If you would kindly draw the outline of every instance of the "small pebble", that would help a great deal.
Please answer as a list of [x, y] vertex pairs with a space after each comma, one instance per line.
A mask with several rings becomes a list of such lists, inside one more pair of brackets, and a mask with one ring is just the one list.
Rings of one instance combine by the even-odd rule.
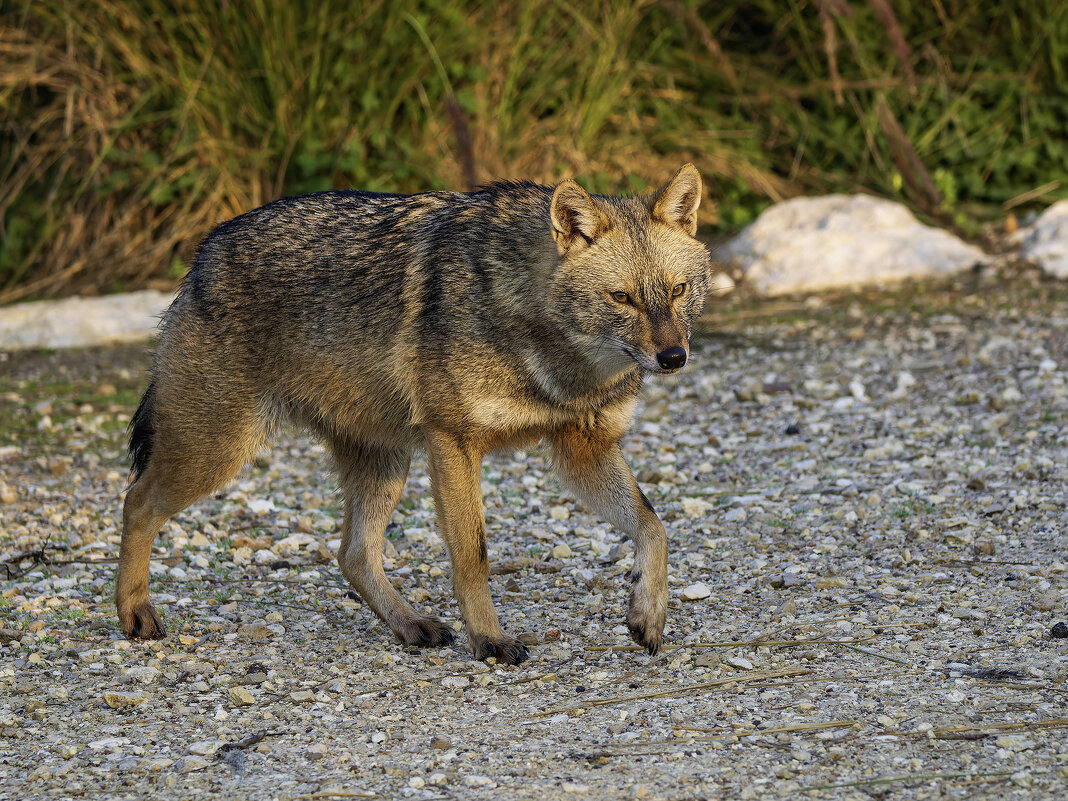
[[711, 596], [711, 591], [709, 587], [701, 581], [687, 586], [680, 594], [683, 600], [693, 601], [705, 599]]

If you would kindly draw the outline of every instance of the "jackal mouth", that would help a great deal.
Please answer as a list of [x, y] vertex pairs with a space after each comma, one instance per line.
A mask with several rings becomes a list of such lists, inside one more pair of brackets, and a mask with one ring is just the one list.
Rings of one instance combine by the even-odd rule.
[[644, 373], [659, 377], [663, 377], [675, 375], [681, 371], [684, 367], [670, 368], [664, 368], [657, 364], [654, 357], [648, 356], [636, 351], [632, 348], [624, 345], [622, 349], [629, 357], [633, 359], [642, 371]]

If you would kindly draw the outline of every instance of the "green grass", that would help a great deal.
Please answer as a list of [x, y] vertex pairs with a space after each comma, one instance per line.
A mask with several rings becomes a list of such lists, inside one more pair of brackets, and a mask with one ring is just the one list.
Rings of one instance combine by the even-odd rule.
[[930, 514], [937, 511], [937, 507], [925, 499], [918, 496], [910, 496], [908, 499], [897, 504], [890, 510], [890, 515], [895, 518], [902, 519], [924, 514]]
[[906, 201], [928, 216], [972, 233], [984, 222], [1068, 196], [1068, 5], [1058, 0], [1012, 0], [1007, 4], [895, 1], [892, 20], [880, 20], [870, 3], [669, 0], [479, 3], [469, 0], [371, 0], [358, 4], [329, 0], [311, 6], [262, 0], [225, 4], [203, 0], [58, 0], [47, 3], [0, 3], [0, 302], [84, 291], [105, 292], [176, 281], [199, 237], [220, 221], [285, 194], [346, 187], [405, 192], [467, 185], [463, 139], [470, 138], [475, 181], [520, 176], [548, 182], [572, 174], [597, 191], [637, 191], [657, 185], [683, 160], [694, 160], [709, 181], [703, 219], [727, 230], [745, 224], [771, 202], [800, 193], [862, 190]]

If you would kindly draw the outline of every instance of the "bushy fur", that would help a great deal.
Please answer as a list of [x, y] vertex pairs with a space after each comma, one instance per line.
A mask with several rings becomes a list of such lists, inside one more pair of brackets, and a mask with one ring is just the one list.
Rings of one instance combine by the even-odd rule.
[[701, 186], [697, 171], [688, 164], [660, 192], [648, 197], [592, 197], [571, 180], [553, 188], [527, 183], [499, 183], [471, 193], [432, 192], [409, 196], [333, 191], [280, 200], [221, 225], [201, 244], [184, 286], [163, 320], [152, 382], [130, 426], [135, 481], [126, 500], [116, 599], [121, 626], [129, 637], [163, 637], [163, 625], [147, 599], [148, 558], [153, 537], [169, 516], [224, 484], [266, 443], [279, 420], [293, 420], [323, 438], [335, 454], [346, 506], [339, 563], [350, 583], [405, 643], [441, 644], [452, 640], [450, 628], [413, 610], [385, 578], [381, 561], [382, 532], [400, 495], [413, 451], [426, 450], [440, 526], [454, 565], [454, 586], [475, 655], [516, 663], [526, 657], [525, 646], [502, 632], [488, 595], [488, 568], [479, 483], [481, 458], [489, 449], [547, 439], [562, 479], [600, 514], [635, 538], [636, 558], [628, 622], [637, 641], [656, 651], [666, 613], [666, 540], [662, 526], [636, 485], [618, 449], [645, 373], [674, 372], [688, 353], [688, 338], [711, 279], [708, 252], [694, 237]]

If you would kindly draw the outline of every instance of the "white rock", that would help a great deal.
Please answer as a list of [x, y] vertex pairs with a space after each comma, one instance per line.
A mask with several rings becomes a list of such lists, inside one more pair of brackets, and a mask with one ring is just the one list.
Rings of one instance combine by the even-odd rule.
[[285, 554], [293, 553], [304, 547], [317, 547], [319, 541], [316, 537], [302, 533], [295, 533], [275, 542], [272, 547], [275, 552]]
[[180, 759], [173, 765], [175, 772], [183, 774], [203, 770], [213, 763], [210, 760], [198, 755], [190, 755]]
[[211, 756], [215, 754], [224, 743], [222, 740], [214, 739], [216, 740], [207, 740], [190, 743], [187, 747], [188, 753], [201, 756]]
[[58, 301], [47, 301], [17, 304], [0, 309], [0, 351], [7, 350], [93, 346], [146, 341], [156, 334], [159, 317], [171, 302], [173, 295], [155, 291], [141, 291], [94, 298], [70, 298]]
[[731, 277], [724, 272], [717, 272], [713, 274], [709, 287], [709, 293], [715, 297], [719, 297], [727, 295], [733, 292], [736, 287], [735, 283]]
[[247, 506], [249, 510], [255, 514], [265, 514], [269, 512], [275, 511], [276, 508], [273, 502], [269, 499], [254, 499], [248, 501]]
[[94, 741], [88, 743], [89, 748], [94, 751], [103, 751], [111, 753], [121, 751], [122, 747], [130, 743], [130, 739], [123, 737], [110, 737]]
[[723, 522], [735, 522], [739, 523], [747, 521], [748, 515], [748, 510], [743, 507], [738, 507], [726, 512], [722, 517]]
[[1033, 262], [1042, 270], [1060, 279], [1068, 279], [1068, 200], [1062, 200], [1047, 208], [1032, 225], [1017, 232], [1012, 238], [1021, 245], [1020, 256]]
[[159, 669], [149, 666], [137, 666], [127, 669], [123, 676], [124, 680], [128, 682], [139, 682], [143, 684], [149, 684], [155, 681], [158, 677], [160, 673]]
[[754, 666], [752, 662], [744, 657], [734, 656], [726, 659], [727, 664], [743, 670], [752, 670]]
[[705, 500], [700, 498], [685, 497], [681, 499], [681, 504], [684, 514], [690, 518], [698, 518], [703, 516], [713, 508], [712, 504]]
[[681, 593], [681, 597], [685, 600], [695, 601], [710, 597], [711, 591], [704, 583], [698, 582], [686, 587]]
[[469, 787], [491, 787], [496, 786], [494, 781], [488, 777], [483, 775], [469, 775], [464, 778], [464, 784]]
[[775, 295], [832, 288], [886, 283], [918, 278], [951, 275], [991, 261], [986, 254], [945, 231], [923, 225], [901, 204], [864, 195], [831, 195], [820, 197], [791, 199], [770, 208], [726, 246], [722, 255], [737, 262], [743, 268], [746, 280], [760, 295]]
[[460, 689], [469, 686], [470, 680], [464, 676], [450, 676], [442, 679], [441, 684], [444, 687], [452, 689]]

